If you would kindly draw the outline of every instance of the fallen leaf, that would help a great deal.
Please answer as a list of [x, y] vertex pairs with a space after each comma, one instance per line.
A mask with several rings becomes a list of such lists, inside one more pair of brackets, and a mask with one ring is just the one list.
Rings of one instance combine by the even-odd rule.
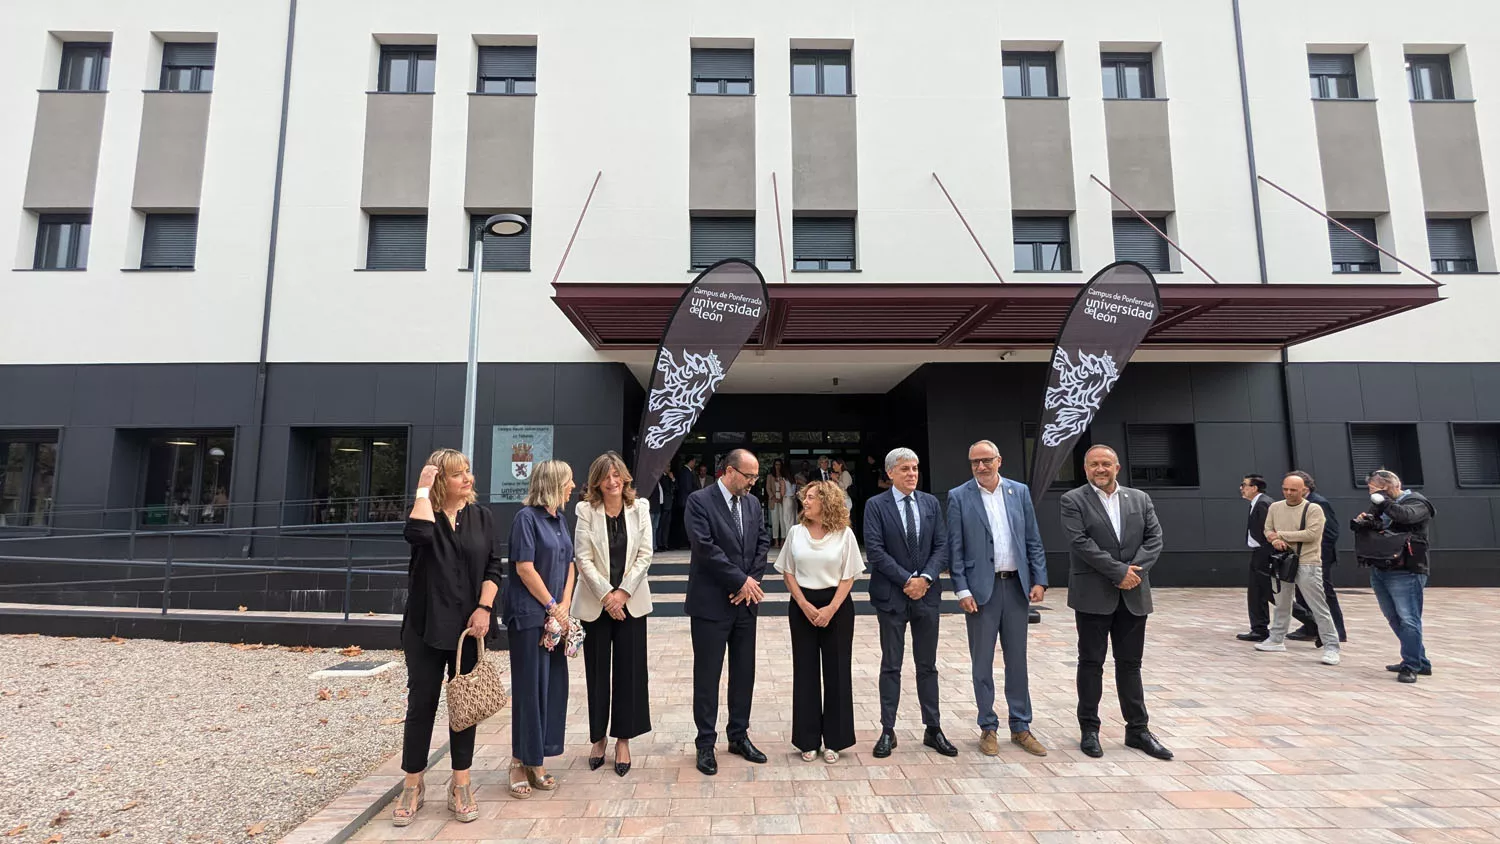
[[362, 647], [355, 645], [351, 645], [341, 650], [339, 654], [349, 657], [359, 656], [364, 653]]
[[317, 699], [321, 701], [327, 701], [332, 699], [332, 693], [328, 688], [324, 687], [317, 690]]
[[0, 696], [8, 697], [18, 694], [18, 690], [5, 690], [0, 692]]
[[244, 605], [240, 605], [236, 608], [238, 612], [248, 612], [248, 607]]
[[107, 829], [99, 831], [97, 837], [102, 839], [111, 837], [119, 829]]
[[64, 722], [60, 720], [56, 720], [58, 721], [54, 721], [54, 726], [58, 728], [62, 728], [64, 726]]
[[304, 768], [301, 773], [308, 776], [316, 776], [318, 772], [317, 768], [310, 767], [308, 768]]
[[345, 700], [350, 698], [350, 691], [346, 688], [341, 688], [338, 693], [337, 698], [340, 700]]
[[4, 833], [6, 837], [16, 837], [22, 834], [29, 826], [29, 824], [22, 824]]
[[326, 718], [320, 718], [319, 720], [319, 724], [322, 725], [327, 725], [328, 723], [328, 719]]
[[63, 809], [49, 824], [49, 826], [55, 828], [60, 826], [67, 822], [70, 818], [71, 814], [70, 810]]
[[295, 653], [312, 653], [316, 651], [316, 649], [310, 646], [303, 645], [299, 646], [293, 646], [287, 649]]
[[122, 812], [131, 810], [135, 808], [139, 805], [139, 801], [132, 800], [115, 811]]
[[114, 644], [123, 644], [126, 640], [118, 636], [113, 636], [113, 635], [106, 640], [107, 641]]
[[45, 840], [44, 844], [59, 844], [63, 841], [63, 837], [60, 833], [56, 833]]
[[369, 695], [369, 691], [367, 690], [361, 690], [360, 694], [361, 694], [362, 697], [368, 697]]
[[253, 644], [241, 643], [236, 643], [231, 645], [232, 648], [239, 651], [250, 651], [264, 649], [266, 646], [260, 643]]
[[373, 611], [367, 611], [366, 615], [369, 617], [374, 617], [378, 614], [377, 613]]
[[393, 717], [391, 718], [382, 719], [380, 723], [387, 726], [403, 723], [406, 719], [403, 717]]
[[262, 822], [258, 822], [246, 827], [245, 831], [247, 835], [253, 837], [265, 833], [265, 824]]

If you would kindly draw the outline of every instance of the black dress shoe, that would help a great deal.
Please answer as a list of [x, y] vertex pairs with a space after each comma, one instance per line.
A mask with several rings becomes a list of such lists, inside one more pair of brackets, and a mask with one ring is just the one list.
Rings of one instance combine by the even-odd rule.
[[619, 762], [617, 761], [614, 766], [615, 773], [620, 777], [623, 777], [627, 775], [631, 768], [631, 762]]
[[[1386, 670], [1394, 673], [1402, 671], [1404, 667], [1402, 663], [1398, 663], [1386, 666]], [[1432, 670], [1430, 666], [1415, 672], [1421, 676], [1432, 676]]]
[[958, 756], [958, 751], [946, 738], [939, 728], [927, 728], [923, 741], [924, 745], [935, 750], [940, 754], [949, 757], [954, 757]]
[[752, 744], [747, 737], [738, 741], [731, 741], [728, 746], [729, 752], [741, 756], [750, 762], [760, 764], [767, 762], [767, 757]]
[[714, 749], [711, 747], [707, 748], [701, 748], [697, 750], [697, 758], [696, 767], [703, 774], [712, 776], [717, 774], [718, 768]]
[[1080, 749], [1084, 754], [1092, 758], [1102, 758], [1104, 752], [1099, 740], [1099, 735], [1097, 731], [1084, 731], [1081, 736]]
[[1417, 674], [1414, 672], [1407, 668], [1402, 668], [1398, 674], [1398, 682], [1410, 684], [1417, 682]]
[[892, 751], [897, 745], [897, 739], [892, 731], [887, 730], [882, 732], [873, 750], [873, 756], [876, 758], [886, 758], [890, 756]]
[[1138, 733], [1127, 735], [1125, 741], [1127, 747], [1140, 750], [1148, 755], [1161, 760], [1169, 760], [1173, 759], [1173, 753], [1158, 741], [1155, 736], [1148, 731], [1143, 731]]
[[597, 757], [591, 756], [587, 758], [590, 771], [596, 770], [604, 764], [604, 756], [599, 756]]
[[1317, 632], [1305, 629], [1299, 629], [1287, 634], [1286, 639], [1296, 641], [1311, 641], [1317, 638]]
[[1252, 642], [1259, 642], [1266, 641], [1269, 637], [1269, 633], [1262, 633], [1250, 632], [1238, 634], [1236, 638], [1241, 641]]

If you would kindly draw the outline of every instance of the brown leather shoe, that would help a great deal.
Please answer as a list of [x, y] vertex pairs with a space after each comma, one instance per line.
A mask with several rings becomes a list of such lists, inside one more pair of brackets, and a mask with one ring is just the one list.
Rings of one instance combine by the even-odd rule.
[[1047, 756], [1047, 750], [1029, 730], [1017, 733], [1011, 733], [1011, 742], [1019, 746], [1027, 752], [1035, 756], [1042, 757]]
[[979, 748], [982, 754], [989, 756], [999, 756], [998, 738], [995, 730], [983, 730], [979, 744]]

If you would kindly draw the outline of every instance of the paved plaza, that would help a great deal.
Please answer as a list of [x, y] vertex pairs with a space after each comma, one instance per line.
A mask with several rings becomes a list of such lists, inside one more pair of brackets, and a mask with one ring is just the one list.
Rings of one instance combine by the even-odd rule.
[[[567, 754], [549, 765], [562, 785], [523, 802], [509, 797], [504, 786], [509, 752], [509, 709], [482, 725], [474, 776], [483, 817], [470, 825], [453, 822], [443, 803], [446, 759], [428, 776], [429, 800], [413, 826], [392, 828], [387, 807], [353, 837], [353, 841], [515, 841], [916, 842], [1115, 842], [1119, 843], [1500, 842], [1500, 719], [1500, 590], [1430, 590], [1426, 601], [1428, 644], [1436, 673], [1413, 686], [1399, 685], [1383, 666], [1396, 660], [1396, 643], [1367, 588], [1341, 593], [1350, 632], [1342, 666], [1323, 666], [1311, 645], [1291, 643], [1288, 654], [1260, 654], [1232, 637], [1245, 629], [1244, 593], [1231, 590], [1158, 590], [1148, 632], [1145, 672], [1153, 730], [1177, 755], [1163, 763], [1126, 748], [1107, 666], [1103, 760], [1089, 760], [1078, 751], [1074, 709], [1075, 634], [1063, 589], [1050, 592], [1043, 624], [1031, 627], [1030, 669], [1036, 733], [1052, 752], [1040, 760], [1003, 741], [998, 759], [979, 754], [963, 619], [944, 616], [939, 661], [944, 728], [961, 752], [952, 760], [923, 748], [911, 664], [905, 669], [898, 749], [884, 761], [869, 754], [878, 733], [878, 637], [873, 617], [858, 618], [854, 670], [859, 741], [836, 765], [802, 762], [789, 744], [791, 680], [787, 620], [762, 618], [751, 738], [771, 757], [767, 765], [752, 765], [719, 747], [720, 774], [706, 778], [693, 768], [688, 620], [658, 618], [651, 627], [653, 733], [633, 741], [634, 770], [622, 780], [607, 767], [590, 773], [582, 662], [573, 661]], [[394, 757], [352, 792], [290, 836], [288, 842], [319, 841], [398, 780]]]

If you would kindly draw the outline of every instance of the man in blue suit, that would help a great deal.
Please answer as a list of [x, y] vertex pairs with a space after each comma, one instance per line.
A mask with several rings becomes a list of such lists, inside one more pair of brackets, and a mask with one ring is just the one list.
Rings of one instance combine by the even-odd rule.
[[1026, 658], [1029, 604], [1042, 602], [1047, 585], [1045, 556], [1028, 486], [1000, 477], [1001, 457], [994, 443], [983, 439], [969, 448], [968, 457], [974, 478], [949, 492], [947, 507], [948, 552], [954, 588], [965, 613], [981, 739], [980, 751], [989, 756], [998, 755], [998, 719], [994, 710], [993, 663], [998, 636], [1004, 660], [1004, 690], [1008, 704], [1011, 741], [1037, 757], [1048, 753], [1031, 732], [1032, 713]]
[[871, 577], [869, 587], [870, 600], [877, 612], [882, 653], [880, 688], [882, 732], [872, 753], [876, 758], [887, 758], [898, 743], [894, 734], [907, 627], [911, 627], [920, 709], [926, 730], [924, 744], [949, 757], [958, 753], [940, 730], [936, 660], [941, 589], [936, 580], [947, 565], [947, 540], [939, 503], [934, 496], [916, 490], [919, 474], [918, 456], [908, 448], [897, 448], [888, 453], [884, 465], [893, 487], [868, 499], [864, 507], [863, 531]]

